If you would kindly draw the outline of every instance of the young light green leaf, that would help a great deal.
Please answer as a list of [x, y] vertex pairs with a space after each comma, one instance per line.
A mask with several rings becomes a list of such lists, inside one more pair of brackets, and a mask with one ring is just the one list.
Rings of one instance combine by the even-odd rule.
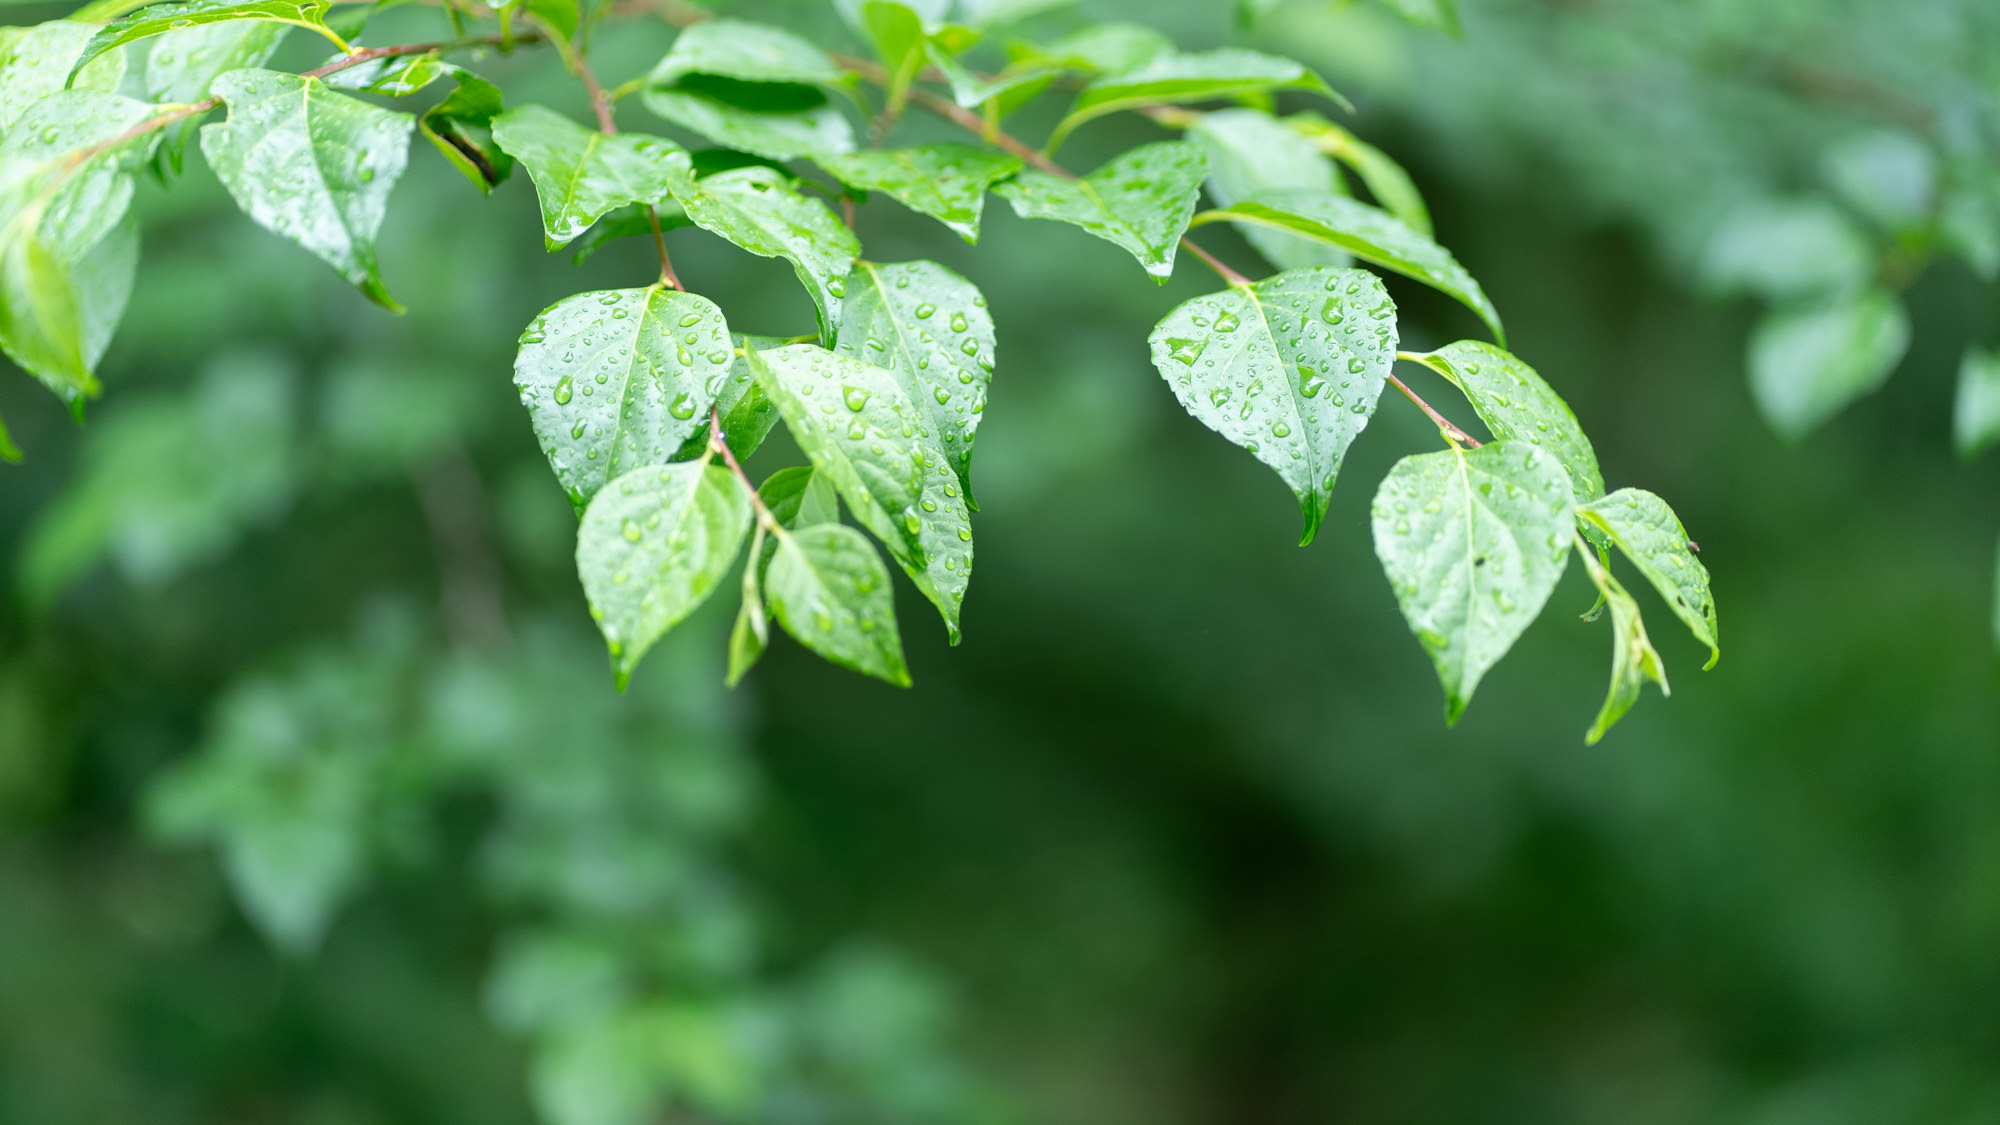
[[1854, 296], [1836, 298], [1829, 303], [1768, 312], [1753, 331], [1749, 347], [1749, 370], [1752, 395], [1768, 424], [1784, 439], [1796, 441], [1808, 435], [1853, 401], [1879, 388], [1900, 362], [1909, 344], [1910, 324], [1902, 303], [1888, 290], [1873, 288]]
[[1385, 153], [1361, 140], [1349, 131], [1317, 114], [1303, 112], [1286, 120], [1290, 127], [1310, 139], [1320, 150], [1352, 168], [1384, 209], [1424, 235], [1433, 236], [1433, 228], [1426, 204], [1408, 173]]
[[458, 88], [423, 115], [418, 128], [437, 150], [485, 195], [510, 176], [514, 159], [490, 139], [494, 119], [504, 111], [502, 92], [489, 81], [460, 67], [451, 71]]
[[707, 432], [710, 409], [727, 380], [735, 354], [722, 312], [705, 298], [656, 286], [647, 288], [584, 293], [567, 298], [542, 312], [522, 335], [513, 378], [551, 467], [579, 510], [609, 481], [644, 466], [667, 463], [685, 443]]
[[334, 93], [319, 80], [257, 69], [226, 72], [211, 85], [230, 108], [227, 121], [205, 126], [200, 134], [204, 156], [237, 203], [253, 220], [321, 257], [371, 299], [393, 310], [398, 308], [379, 278], [375, 244], [390, 190], [404, 169], [413, 118]]
[[881, 540], [923, 594], [938, 607], [953, 643], [958, 641], [960, 608], [972, 567], [972, 535], [966, 506], [955, 474], [928, 429], [925, 413], [906, 397], [897, 376], [890, 371], [807, 344], [751, 354], [752, 368], [760, 385], [777, 405], [794, 439], [832, 483], [858, 521]]
[[197, 26], [238, 21], [265, 21], [306, 28], [326, 37], [342, 52], [350, 50], [346, 42], [325, 27], [324, 18], [331, 5], [330, 0], [253, 0], [247, 3], [224, 0], [169, 0], [165, 3], [153, 4], [108, 23], [90, 39], [72, 65], [72, 77], [97, 56], [141, 39]]
[[494, 142], [523, 165], [535, 184], [542, 211], [547, 249], [552, 251], [571, 241], [610, 210], [629, 204], [654, 204], [670, 195], [689, 175], [690, 162], [686, 152], [668, 140], [639, 134], [606, 134], [590, 130], [540, 105], [512, 107], [491, 120]]
[[[715, 398], [713, 409], [720, 414], [725, 442], [739, 461], [747, 460], [761, 445], [778, 420], [777, 409], [754, 379], [745, 353], [747, 349], [769, 350], [787, 345], [788, 340], [754, 335], [733, 335], [734, 352], [727, 377]], [[710, 440], [709, 430], [702, 428], [691, 434], [671, 460], [690, 460], [702, 455]]]
[[[1227, 207], [1266, 191], [1293, 189], [1345, 194], [1345, 185], [1336, 167], [1311, 141], [1267, 113], [1246, 107], [1199, 115], [1188, 128], [1187, 137], [1203, 149], [1209, 160], [1208, 192], [1219, 206]], [[1336, 246], [1272, 228], [1254, 227], [1245, 230], [1246, 239], [1268, 260], [1282, 270], [1322, 266], [1343, 267], [1349, 264], [1349, 255]]]
[[809, 465], [787, 467], [772, 474], [759, 488], [760, 497], [780, 525], [793, 530], [817, 524], [838, 521], [838, 500], [835, 488], [829, 475]]
[[652, 85], [669, 86], [686, 74], [711, 74], [746, 82], [771, 83], [832, 84], [841, 81], [840, 71], [825, 51], [795, 34], [776, 27], [725, 18], [697, 22], [683, 30], [648, 80]]
[[119, 89], [127, 66], [122, 52], [103, 55], [79, 71], [73, 65], [98, 30], [94, 24], [72, 20], [53, 20], [30, 27], [0, 29], [0, 132], [9, 128], [31, 105], [65, 88], [109, 92]]
[[846, 277], [861, 248], [858, 241], [823, 202], [800, 194], [785, 175], [765, 167], [747, 167], [677, 184], [674, 194], [692, 221], [753, 254], [789, 260], [818, 307], [823, 335], [830, 340], [837, 329]]
[[969, 243], [977, 243], [985, 193], [995, 183], [1019, 172], [1023, 164], [1019, 158], [953, 142], [945, 142], [891, 150], [869, 149], [818, 160], [822, 167], [849, 186], [886, 193], [913, 210], [937, 218]]
[[646, 651], [665, 633], [703, 603], [733, 564], [753, 518], [750, 502], [729, 471], [704, 461], [640, 467], [613, 480], [590, 502], [578, 531], [577, 566], [594, 618], [605, 636], [621, 690]]
[[1079, 126], [1102, 115], [1135, 107], [1227, 99], [1279, 89], [1308, 89], [1345, 103], [1317, 74], [1295, 61], [1240, 48], [1224, 48], [1207, 52], [1160, 54], [1136, 69], [1099, 78], [1081, 91], [1069, 114], [1058, 126], [1048, 146], [1052, 149]]
[[1562, 574], [1572, 540], [1570, 485], [1558, 462], [1536, 446], [1501, 441], [1470, 450], [1460, 448], [1403, 458], [1384, 479], [1371, 509], [1375, 547], [1407, 622], [1432, 659], [1446, 695], [1446, 721], [1455, 725], [1480, 681], [1538, 614]]
[[1580, 522], [1600, 528], [1652, 584], [1698, 640], [1712, 648], [1707, 667], [1713, 667], [1719, 657], [1717, 616], [1707, 571], [1694, 554], [1685, 531], [1672, 509], [1659, 497], [1642, 489], [1621, 489], [1576, 509]]
[[1044, 65], [1030, 61], [1019, 67], [1011, 67], [990, 79], [983, 77], [942, 47], [933, 38], [928, 47], [929, 62], [942, 73], [953, 92], [954, 100], [964, 108], [979, 108], [995, 98], [1039, 84], [1045, 88], [1061, 71], [1060, 67]]
[[1319, 268], [1290, 271], [1256, 284], [1194, 299], [1173, 311], [1152, 331], [1152, 360], [1189, 414], [1274, 469], [1298, 497], [1303, 520], [1301, 545], [1311, 542], [1322, 519], [1345, 452], [1369, 421], [1396, 353], [1394, 307], [1379, 279], [1365, 271]]
[[1383, 0], [1388, 7], [1413, 25], [1444, 32], [1454, 37], [1464, 37], [1455, 8], [1454, 0]]
[[1629, 593], [1588, 550], [1580, 550], [1579, 554], [1611, 615], [1614, 642], [1610, 684], [1606, 699], [1593, 725], [1586, 735], [1586, 743], [1593, 746], [1635, 704], [1647, 678], [1658, 684], [1663, 695], [1671, 694], [1660, 657], [1650, 642], [1638, 605]]
[[1504, 346], [1505, 336], [1498, 314], [1476, 281], [1448, 252], [1425, 235], [1386, 212], [1344, 196], [1327, 193], [1284, 191], [1260, 195], [1255, 199], [1194, 217], [1193, 226], [1222, 221], [1287, 230], [1338, 246], [1360, 258], [1402, 273], [1454, 297], [1478, 314]]
[[1178, 243], [1193, 216], [1202, 181], [1207, 173], [1207, 159], [1200, 149], [1186, 142], [1155, 142], [1130, 150], [1079, 180], [1067, 180], [1032, 168], [995, 189], [1023, 218], [1065, 221], [1131, 252], [1149, 274], [1162, 281], [1171, 275]]
[[762, 111], [743, 107], [712, 95], [687, 89], [649, 86], [643, 94], [644, 105], [652, 112], [715, 143], [781, 161], [807, 157], [817, 159], [854, 150], [852, 125], [836, 106], [824, 102], [804, 108], [779, 111]]
[[975, 432], [984, 408], [995, 358], [995, 330], [984, 298], [970, 282], [934, 262], [919, 262], [884, 265], [861, 261], [849, 276], [836, 351], [895, 373], [903, 393], [925, 418], [928, 430], [964, 490], [967, 505], [975, 510], [970, 483], [970, 466]]
[[897, 628], [888, 573], [872, 547], [861, 534], [839, 523], [823, 523], [781, 536], [764, 582], [771, 610], [782, 627], [804, 646], [831, 662], [902, 687], [911, 686]]
[[1528, 365], [1499, 347], [1479, 341], [1462, 341], [1430, 354], [1412, 357], [1439, 372], [1461, 390], [1497, 440], [1539, 445], [1554, 455], [1570, 477], [1576, 503], [1581, 505], [1604, 495], [1604, 483], [1594, 449], [1565, 401]]
[[898, 0], [861, 0], [862, 23], [888, 76], [886, 87], [887, 101], [892, 114], [900, 111], [909, 87], [928, 61], [928, 44], [923, 16]]
[[1963, 458], [1973, 458], [2000, 439], [2000, 354], [1973, 348], [1966, 352], [1959, 371], [1954, 414], [1954, 440], [1958, 454]]
[[92, 91], [60, 91], [33, 105], [0, 140], [0, 348], [74, 408], [98, 390], [93, 373], [130, 292], [137, 253], [136, 226], [125, 217], [134, 187], [128, 170], [146, 157], [152, 135], [98, 151], [103, 146], [154, 115], [145, 103]]
[[728, 645], [728, 662], [725, 683], [733, 689], [762, 656], [769, 643], [769, 628], [758, 576], [763, 564], [766, 530], [762, 524], [757, 524], [742, 578], [742, 590], [739, 612], [732, 627]]
[[1079, 0], [958, 0], [961, 17], [976, 27], [982, 28], [1017, 21], [1058, 8], [1074, 5]]

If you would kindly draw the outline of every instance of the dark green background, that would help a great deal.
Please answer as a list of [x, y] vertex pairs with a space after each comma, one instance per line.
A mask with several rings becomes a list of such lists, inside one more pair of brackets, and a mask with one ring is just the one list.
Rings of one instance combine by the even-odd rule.
[[[1952, 379], [1964, 346], [1995, 338], [1993, 286], [1942, 260], [1908, 290], [1916, 343], [1889, 386], [1791, 449], [1755, 417], [1740, 359], [1751, 307], [1699, 299], [1663, 222], [1676, 169], [1755, 158], [1752, 181], [1810, 188], [1820, 140], [1875, 123], [1865, 104], [1719, 112], [1690, 88], [1635, 79], [1681, 44], [1587, 31], [1665, 8], [1725, 39], [1753, 20], [1730, 5], [1468, 3], [1466, 42], [1403, 30], [1375, 10], [1292, 5], [1262, 37], [1234, 32], [1227, 4], [1184, 0], [1133, 9], [1194, 47], [1236, 36], [1314, 61], [1362, 106], [1354, 128], [1410, 166], [1451, 246], [1506, 316], [1512, 346], [1566, 396], [1595, 442], [1610, 486], [1645, 486], [1674, 504], [1714, 575], [1725, 655], [1715, 671], [1648, 591], [1639, 592], [1676, 692], [1643, 703], [1597, 748], [1581, 740], [1603, 692], [1610, 627], [1577, 620], [1591, 600], [1578, 567], [1453, 730], [1371, 552], [1366, 506], [1389, 464], [1436, 441], [1416, 411], [1391, 395], [1353, 452], [1316, 545], [1295, 548], [1297, 505], [1267, 470], [1181, 414], [1146, 358], [1151, 323], [1215, 280], [1190, 260], [1160, 289], [1116, 248], [990, 204], [980, 247], [878, 199], [857, 228], [872, 259], [938, 258], [983, 287], [999, 327], [999, 364], [978, 443], [978, 566], [956, 651], [920, 599], [898, 590], [915, 689], [899, 692], [823, 664], [784, 640], [735, 697], [760, 783], [752, 824], [727, 854], [764, 906], [779, 963], [862, 939], [893, 946], [935, 972], [956, 999], [956, 1047], [1028, 1120], [1092, 1125], [1297, 1122], [1907, 1123], [2000, 1121], [2000, 760], [1989, 605], [1999, 513], [1992, 463], [1959, 464], [1949, 450]], [[44, 613], [15, 598], [0, 613], [0, 1118], [11, 1122], [504, 1123], [529, 1121], [519, 1044], [486, 1024], [478, 995], [499, 918], [473, 890], [467, 847], [381, 872], [310, 959], [281, 958], [243, 921], [209, 855], [152, 842], [137, 812], [149, 782], [200, 743], [214, 698], [245, 674], [347, 636], [368, 605], [400, 599], [434, 622], [439, 566], [405, 470], [352, 464], [325, 439], [321, 384], [342, 364], [454, 389], [448, 426], [413, 424], [412, 467], [462, 441], [489, 497], [509, 616], [588, 637], [565, 508], [508, 382], [514, 337], [538, 309], [574, 291], [648, 281], [648, 248], [619, 244], [579, 269], [542, 251], [524, 176], [484, 201], [419, 142], [385, 230], [384, 274], [409, 316], [372, 309], [308, 256], [243, 220], [196, 158], [169, 191], [142, 184], [146, 257], [86, 430], [25, 377], [0, 384], [0, 409], [28, 456], [0, 489], [0, 551], [15, 560], [31, 522], [65, 488], [100, 421], [182, 388], [217, 356], [259, 350], [297, 369], [303, 470], [288, 504], [179, 576], [148, 586], [101, 566]], [[1949, 73], [1971, 47], [1927, 30], [1952, 4], [1769, 5], [1759, 48]], [[811, 312], [788, 272], [693, 230], [671, 236], [680, 275], [750, 332], [807, 332]], [[1477, 331], [1459, 307], [1392, 277], [1410, 349]], [[515, 97], [582, 111], [567, 78], [542, 57], [488, 65]], [[640, 73], [670, 41], [665, 26], [620, 28], [598, 50], [608, 83]], [[1062, 153], [1078, 169], [1158, 131], [1123, 118], [1088, 127]], [[701, 685], [720, 678], [731, 595], [693, 621]], [[1678, 119], [1679, 151], [1644, 141], [1646, 114]], [[1722, 89], [1745, 73], [1724, 54], [1692, 80]], [[764, 5], [796, 26], [830, 26], [816, 5]], [[1255, 258], [1230, 234], [1201, 237], [1245, 269]], [[1583, 47], [1537, 38], [1565, 19], [1586, 30]], [[447, 812], [468, 839], [484, 813], [476, 800]], [[633, 99], [621, 123], [665, 132]], [[776, 441], [752, 472], [796, 456]], [[1868, 42], [1885, 20], [1910, 42]], [[385, 395], [383, 427], [412, 416]], [[1584, 75], [1564, 86], [1522, 67]]]

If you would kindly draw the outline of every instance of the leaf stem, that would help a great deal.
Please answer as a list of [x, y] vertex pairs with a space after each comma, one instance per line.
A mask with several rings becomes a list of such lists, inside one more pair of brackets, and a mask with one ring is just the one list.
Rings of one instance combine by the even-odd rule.
[[1231, 286], [1239, 288], [1251, 288], [1252, 281], [1221, 261], [1208, 251], [1185, 237], [1181, 241], [1181, 245], [1215, 271]]
[[1472, 437], [1437, 411], [1394, 374], [1390, 373], [1386, 377], [1387, 381], [1394, 386], [1407, 398], [1422, 410], [1439, 428], [1446, 437], [1454, 442], [1477, 448], [1483, 444]]
[[755, 512], [758, 525], [781, 537], [785, 537], [787, 533], [764, 502], [755, 486], [728, 445], [722, 427], [719, 408], [711, 406], [709, 451], [720, 455], [749, 496]]

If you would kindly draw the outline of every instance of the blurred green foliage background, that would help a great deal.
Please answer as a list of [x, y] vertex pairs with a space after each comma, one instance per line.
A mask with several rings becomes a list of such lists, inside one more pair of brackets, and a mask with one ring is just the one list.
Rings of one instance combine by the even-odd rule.
[[[720, 688], [730, 598], [717, 598], [616, 697], [570, 564], [573, 522], [508, 382], [515, 338], [537, 310], [570, 293], [651, 276], [646, 245], [615, 244], [580, 267], [542, 251], [525, 178], [484, 200], [425, 150], [395, 194], [382, 257], [406, 318], [375, 310], [304, 253], [244, 221], [197, 159], [168, 190], [144, 189], [141, 278], [85, 429], [25, 377], [0, 381], [0, 408], [28, 456], [0, 490], [0, 542], [18, 580], [0, 612], [0, 1121], [339, 1124], [531, 1122], [540, 1105], [599, 1122], [670, 1087], [681, 1106], [654, 1120], [787, 1122], [1908, 1124], [2000, 1121], [2000, 727], [1990, 634], [1996, 469], [1951, 454], [1951, 389], [1962, 351], [2000, 339], [1994, 285], [1950, 255], [1906, 278], [1914, 341], [1892, 381], [1801, 444], [1783, 444], [1756, 416], [1741, 358], [1758, 307], [1707, 293], [1701, 266], [1719, 222], [1748, 200], [1842, 196], [1825, 154], [1888, 129], [1929, 149], [1952, 182], [2000, 186], [2000, 14], [1980, 0], [1463, 0], [1464, 39], [1407, 28], [1381, 7], [1282, 3], [1247, 30], [1220, 0], [1101, 0], [1083, 11], [1156, 23], [1189, 49], [1231, 40], [1297, 54], [1360, 104], [1354, 130], [1410, 166], [1449, 245], [1506, 314], [1513, 347], [1570, 399], [1614, 487], [1642, 483], [1673, 502], [1715, 576], [1726, 650], [1716, 671], [1677, 629], [1655, 627], [1676, 693], [1647, 700], [1598, 748], [1581, 741], [1602, 692], [1608, 626], [1575, 619], [1591, 602], [1580, 567], [1453, 731], [1370, 550], [1366, 504], [1391, 462], [1434, 441], [1420, 415], [1391, 399], [1355, 449], [1317, 544], [1295, 548], [1296, 505], [1262, 468], [1177, 411], [1147, 359], [1145, 332], [1170, 306], [1213, 286], [1191, 262], [1157, 289], [1115, 247], [990, 206], [980, 247], [880, 200], [858, 225], [872, 259], [938, 258], [984, 289], [999, 327], [999, 365], [980, 440], [979, 564], [957, 650], [899, 590], [916, 689], [898, 693], [780, 644], [735, 694]], [[690, 230], [670, 235], [680, 274], [750, 332], [807, 332], [811, 308], [785, 268]], [[1391, 277], [1412, 349], [1475, 333], [1463, 309]], [[673, 31], [641, 22], [602, 38], [596, 65], [614, 83], [650, 67]], [[584, 112], [580, 95], [548, 57], [482, 63], [526, 98]], [[1073, 168], [1160, 134], [1143, 120], [1095, 123], [1064, 150]], [[732, 4], [834, 42], [844, 34], [817, 2]], [[774, 441], [752, 473], [797, 459]], [[627, 104], [627, 127], [672, 133]], [[391, 12], [422, 36], [435, 13]]]

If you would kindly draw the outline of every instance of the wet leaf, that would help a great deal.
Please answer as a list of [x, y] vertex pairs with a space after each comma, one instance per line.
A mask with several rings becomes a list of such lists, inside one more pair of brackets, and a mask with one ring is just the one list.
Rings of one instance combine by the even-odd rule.
[[1347, 449], [1370, 420], [1396, 353], [1395, 309], [1379, 279], [1365, 271], [1320, 268], [1290, 271], [1257, 284], [1197, 298], [1172, 311], [1151, 333], [1152, 360], [1187, 413], [1274, 469], [1298, 497], [1303, 520], [1300, 544], [1310, 543], [1319, 527]]
[[679, 184], [674, 194], [692, 221], [752, 254], [788, 260], [814, 300], [825, 337], [831, 339], [836, 331], [847, 275], [860, 250], [859, 242], [822, 201], [801, 195], [784, 174], [762, 167], [746, 167]]
[[650, 205], [668, 197], [689, 174], [690, 162], [686, 152], [670, 141], [641, 134], [605, 134], [586, 128], [560, 114], [535, 104], [510, 108], [491, 121], [494, 143], [521, 163], [534, 182], [541, 205], [547, 246], [551, 251], [570, 242], [610, 210], [629, 204]]
[[1571, 479], [1576, 503], [1583, 504], [1604, 495], [1604, 483], [1594, 449], [1565, 401], [1528, 365], [1497, 346], [1476, 341], [1461, 341], [1417, 359], [1441, 373], [1462, 391], [1496, 439], [1541, 446], [1554, 455]]
[[[1218, 206], [1227, 207], [1266, 191], [1293, 189], [1345, 194], [1346, 187], [1337, 169], [1315, 144], [1283, 122], [1259, 110], [1240, 108], [1201, 115], [1188, 130], [1187, 138], [1201, 147], [1209, 160], [1208, 192]], [[1336, 246], [1273, 228], [1253, 227], [1245, 230], [1246, 239], [1269, 261], [1281, 270], [1322, 266], [1345, 267], [1350, 261], [1348, 253]]]
[[1161, 281], [1171, 275], [1177, 247], [1192, 218], [1203, 179], [1207, 173], [1207, 159], [1197, 147], [1183, 142], [1159, 142], [1132, 149], [1079, 180], [1068, 180], [1031, 168], [996, 189], [1023, 218], [1057, 220], [1075, 225], [1130, 252], [1150, 274]]
[[1403, 458], [1383, 480], [1372, 507], [1375, 549], [1410, 628], [1430, 655], [1445, 692], [1447, 723], [1456, 724], [1481, 679], [1537, 616], [1561, 576], [1572, 544], [1569, 479], [1554, 458], [1536, 447], [1500, 441], [1474, 449], [1457, 448]]
[[1658, 684], [1663, 695], [1671, 694], [1661, 659], [1649, 640], [1637, 602], [1589, 551], [1579, 551], [1580, 556], [1610, 611], [1614, 640], [1610, 682], [1607, 697], [1593, 725], [1586, 734], [1586, 744], [1595, 745], [1611, 727], [1629, 711], [1639, 698], [1645, 681], [1649, 679]]
[[1207, 52], [1158, 54], [1136, 69], [1104, 76], [1085, 87], [1050, 141], [1052, 149], [1077, 127], [1100, 116], [1132, 107], [1218, 100], [1282, 89], [1306, 89], [1342, 100], [1318, 75], [1295, 61], [1241, 48], [1223, 48]]
[[1690, 548], [1687, 533], [1672, 510], [1660, 497], [1643, 490], [1629, 488], [1618, 490], [1577, 509], [1578, 519], [1600, 529], [1647, 579], [1697, 639], [1711, 648], [1711, 656], [1706, 667], [1713, 667], [1719, 657], [1717, 616], [1708, 573]]
[[909, 208], [938, 219], [970, 243], [977, 243], [984, 196], [994, 183], [1017, 173], [1023, 165], [1019, 158], [957, 143], [947, 142], [890, 150], [870, 149], [818, 160], [822, 166], [847, 185], [890, 195]]
[[888, 574], [875, 550], [859, 532], [838, 523], [823, 523], [781, 536], [764, 582], [771, 611], [783, 628], [804, 646], [833, 663], [905, 688], [911, 685], [899, 638]]
[[198, 26], [239, 21], [264, 21], [312, 29], [342, 45], [325, 27], [324, 18], [331, 5], [330, 0], [255, 0], [249, 4], [224, 0], [170, 0], [166, 3], [153, 4], [109, 22], [90, 39], [72, 65], [72, 76], [99, 55], [140, 39]]

